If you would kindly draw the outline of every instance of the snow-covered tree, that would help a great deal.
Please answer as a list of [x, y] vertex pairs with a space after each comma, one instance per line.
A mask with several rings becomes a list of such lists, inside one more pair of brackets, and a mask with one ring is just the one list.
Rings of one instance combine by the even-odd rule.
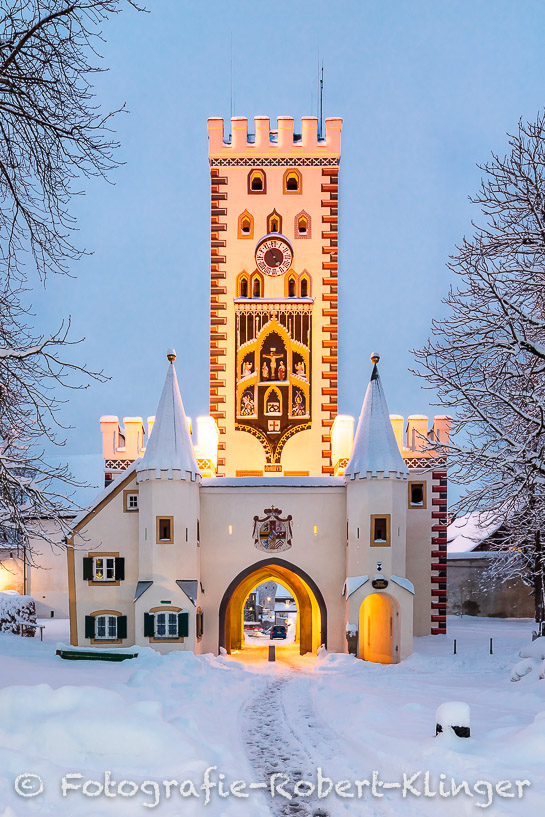
[[58, 436], [59, 393], [65, 388], [80, 388], [97, 375], [75, 361], [67, 348], [73, 343], [69, 336], [70, 320], [48, 336], [37, 336], [32, 329], [28, 303], [29, 291], [37, 280], [44, 282], [49, 274], [73, 272], [73, 265], [85, 252], [73, 241], [75, 221], [70, 211], [71, 197], [79, 192], [86, 177], [107, 175], [117, 164], [110, 124], [115, 112], [103, 112], [93, 96], [92, 76], [103, 69], [99, 63], [100, 24], [121, 10], [125, 0], [4, 0], [0, 9], [0, 547], [7, 544], [12, 549], [27, 545], [32, 537], [48, 538], [38, 518], [53, 517], [63, 527], [66, 488], [74, 483], [66, 468], [52, 466], [42, 454], [49, 442], [62, 442]]
[[435, 447], [449, 458], [449, 478], [465, 488], [461, 498], [451, 509], [456, 513], [481, 512], [486, 521], [504, 525], [501, 547], [506, 552], [494, 562], [494, 569], [507, 576], [520, 575], [534, 587], [536, 620], [542, 631], [545, 625], [545, 558], [542, 532], [545, 528], [545, 113], [540, 113], [534, 123], [519, 122], [517, 133], [509, 137], [509, 151], [506, 156], [494, 155], [482, 168], [483, 178], [479, 192], [471, 201], [481, 209], [481, 218], [471, 237], [465, 238], [449, 265], [458, 280], [446, 299], [446, 317], [433, 321], [433, 335], [423, 349], [417, 351], [418, 370], [453, 416], [452, 437], [448, 447], [436, 442]]

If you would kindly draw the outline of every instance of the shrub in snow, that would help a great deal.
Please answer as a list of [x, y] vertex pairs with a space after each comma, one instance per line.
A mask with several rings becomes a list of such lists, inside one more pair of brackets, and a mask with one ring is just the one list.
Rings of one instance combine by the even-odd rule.
[[531, 658], [526, 658], [516, 663], [513, 668], [511, 674], [510, 681], [517, 681], [532, 671], [534, 667], [534, 660]]
[[521, 658], [532, 658], [536, 660], [545, 660], [545, 637], [539, 637], [529, 644], [525, 645], [520, 651], [519, 654]]
[[[36, 623], [36, 611], [34, 599], [30, 596], [23, 596], [16, 593], [0, 593], [0, 633], [10, 633], [19, 634], [22, 622]], [[27, 627], [23, 626], [23, 636], [33, 637], [35, 633], [34, 627]]]

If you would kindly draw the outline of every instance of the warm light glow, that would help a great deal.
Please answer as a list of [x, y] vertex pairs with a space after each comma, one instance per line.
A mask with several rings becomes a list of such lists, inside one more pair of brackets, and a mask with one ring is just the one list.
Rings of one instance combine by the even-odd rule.
[[213, 466], [214, 473], [211, 475], [214, 476], [217, 469], [219, 431], [215, 419], [209, 416], [202, 416], [197, 418], [196, 422], [197, 426], [197, 445], [195, 448], [195, 456], [203, 460], [210, 460]]
[[351, 454], [353, 441], [354, 427], [354, 418], [348, 415], [338, 415], [334, 421], [331, 431], [332, 460], [334, 467], [334, 472], [335, 476], [344, 474], [344, 470]]
[[313, 531], [314, 535], [317, 535], [318, 531], [318, 526], [316, 525], [314, 525], [314, 527]]
[[228, 527], [228, 531], [229, 535], [232, 535], [232, 525], [229, 525]]

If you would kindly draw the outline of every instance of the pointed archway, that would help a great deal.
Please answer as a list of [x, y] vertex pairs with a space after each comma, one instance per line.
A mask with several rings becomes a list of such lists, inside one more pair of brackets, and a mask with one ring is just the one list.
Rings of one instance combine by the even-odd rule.
[[276, 558], [270, 558], [255, 563], [239, 573], [231, 582], [225, 592], [220, 605], [219, 614], [219, 647], [224, 649], [229, 653], [234, 649], [241, 649], [243, 645], [243, 612], [245, 599], [253, 587], [271, 578], [277, 580], [291, 591], [297, 603], [299, 621], [298, 628], [300, 639], [300, 654], [311, 652], [315, 653], [321, 644], [327, 645], [327, 611], [321, 591], [307, 573], [288, 561]]

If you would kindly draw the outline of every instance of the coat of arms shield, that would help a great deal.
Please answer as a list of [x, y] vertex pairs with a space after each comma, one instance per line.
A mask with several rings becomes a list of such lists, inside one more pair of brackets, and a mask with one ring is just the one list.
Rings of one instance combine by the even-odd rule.
[[266, 552], [280, 552], [291, 548], [292, 532], [292, 525], [291, 527], [292, 515], [283, 518], [279, 515], [283, 512], [273, 506], [269, 509], [264, 510], [265, 516], [262, 518], [254, 515], [254, 525], [253, 534], [255, 547]]

